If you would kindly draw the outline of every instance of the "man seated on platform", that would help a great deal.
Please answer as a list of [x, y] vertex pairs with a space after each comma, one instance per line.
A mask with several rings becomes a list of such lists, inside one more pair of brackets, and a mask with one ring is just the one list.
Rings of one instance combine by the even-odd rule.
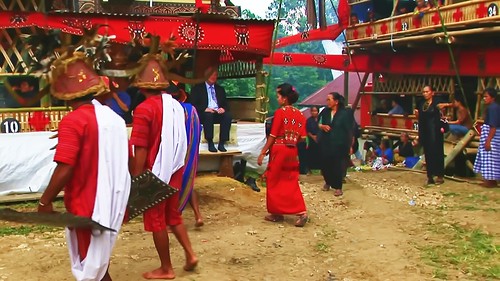
[[394, 114], [398, 115], [402, 115], [406, 113], [405, 112], [403, 108], [396, 100], [392, 100], [391, 105], [392, 105], [392, 109], [387, 113], [390, 115], [394, 115]]
[[458, 136], [462, 136], [466, 135], [469, 130], [473, 127], [473, 121], [470, 115], [468, 110], [465, 106], [461, 98], [455, 96], [455, 100], [451, 103], [442, 103], [437, 106], [441, 109], [452, 107], [456, 109], [456, 113], [457, 119], [452, 121], [448, 121], [449, 125], [449, 130], [451, 134]]
[[[203, 128], [204, 136], [208, 143], [208, 148], [210, 152], [217, 152], [217, 149], [222, 152], [226, 152], [225, 144], [229, 139], [229, 135], [231, 126], [232, 118], [229, 112], [228, 104], [224, 88], [217, 84], [218, 72], [211, 68], [206, 71], [209, 72], [213, 72], [207, 80], [206, 82], [196, 85], [191, 89], [190, 102], [196, 109], [199, 115]], [[214, 133], [214, 124], [216, 123], [220, 124], [219, 140], [218, 147], [216, 148], [213, 141]]]

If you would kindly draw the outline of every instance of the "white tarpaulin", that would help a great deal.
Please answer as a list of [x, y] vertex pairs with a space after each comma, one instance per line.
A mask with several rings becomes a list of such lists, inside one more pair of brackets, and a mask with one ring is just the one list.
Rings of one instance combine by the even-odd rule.
[[49, 150], [57, 144], [57, 139], [50, 139], [48, 138], [56, 133], [50, 132], [35, 132], [31, 133], [0, 134], [0, 195], [5, 195], [11, 193], [23, 193], [38, 192], [45, 189], [55, 166], [53, 159], [55, 150]]
[[[0, 134], [0, 195], [4, 195], [12, 193], [19, 193], [42, 192], [47, 186], [53, 171], [56, 165], [53, 161], [55, 150], [49, 150], [57, 144], [57, 139], [48, 139], [55, 133], [51, 132], [36, 132], [34, 133]], [[237, 124], [237, 145], [228, 145], [227, 150], [238, 150], [242, 152], [241, 158], [247, 160], [247, 167], [251, 169], [255, 169], [262, 173], [265, 170], [266, 162], [260, 168], [256, 163], [261, 150], [265, 143], [265, 128], [264, 124], [258, 123], [251, 123], [247, 124]], [[205, 159], [200, 159], [199, 168], [198, 170], [203, 171], [216, 169], [218, 164], [217, 158], [210, 157]], [[203, 143], [200, 146], [200, 150], [208, 150], [207, 145]]]

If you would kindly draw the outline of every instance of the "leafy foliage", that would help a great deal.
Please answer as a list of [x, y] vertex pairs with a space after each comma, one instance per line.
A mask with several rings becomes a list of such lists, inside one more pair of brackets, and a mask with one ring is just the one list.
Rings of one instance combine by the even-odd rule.
[[[270, 115], [272, 115], [278, 106], [275, 96], [275, 90], [280, 83], [289, 83], [295, 86], [299, 94], [299, 102], [322, 87], [333, 79], [332, 74], [330, 70], [310, 67], [286, 67], [266, 65], [265, 70], [271, 74], [268, 92], [270, 103]], [[281, 20], [278, 29], [278, 38], [289, 36], [309, 29], [305, 12], [306, 0], [288, 0], [283, 2], [281, 14]], [[255, 96], [255, 79], [251, 78], [244, 79], [231, 79], [221, 82], [229, 96]], [[290, 46], [275, 50], [276, 52], [297, 53], [324, 54], [325, 51], [320, 41], [314, 41]], [[327, 15], [327, 22], [329, 25], [337, 22], [337, 17], [335, 11], [332, 7], [332, 1], [327, 1], [326, 7]], [[267, 18], [277, 18], [278, 12], [279, 1], [275, 1], [268, 6]], [[259, 18], [249, 10], [243, 10], [242, 15], [245, 18]], [[336, 8], [339, 2], [335, 0], [333, 2]]]

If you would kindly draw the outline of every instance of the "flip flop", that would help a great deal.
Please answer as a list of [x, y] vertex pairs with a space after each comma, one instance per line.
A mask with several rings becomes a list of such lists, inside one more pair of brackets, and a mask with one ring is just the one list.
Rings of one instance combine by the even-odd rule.
[[295, 224], [296, 227], [304, 227], [308, 220], [308, 216], [304, 214], [305, 215], [300, 215], [298, 219]]
[[338, 196], [336, 197], [341, 196], [343, 195], [343, 191], [340, 189], [335, 189], [334, 196]]
[[267, 221], [274, 222], [280, 222], [284, 221], [284, 216], [280, 215], [274, 215], [270, 214], [272, 215], [268, 215], [263, 218]]

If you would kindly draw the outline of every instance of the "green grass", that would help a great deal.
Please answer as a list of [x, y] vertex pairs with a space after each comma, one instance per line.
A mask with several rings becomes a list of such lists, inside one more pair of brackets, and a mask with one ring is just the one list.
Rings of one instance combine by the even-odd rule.
[[35, 233], [52, 232], [60, 230], [60, 229], [47, 226], [40, 225], [32, 226], [23, 225], [23, 226], [16, 227], [10, 226], [0, 226], [0, 237], [15, 235], [23, 235], [25, 236], [31, 233]]
[[466, 229], [454, 224], [450, 225], [438, 224], [440, 225], [430, 225], [429, 230], [435, 234], [439, 234], [442, 238], [446, 239], [449, 243], [440, 243], [419, 247], [422, 252], [422, 257], [427, 263], [435, 268], [433, 273], [434, 278], [443, 279], [447, 279], [450, 274], [454, 274], [457, 270], [471, 277], [483, 280], [491, 280], [500, 278], [500, 244], [495, 244], [492, 236], [479, 229]]
[[[15, 224], [15, 226], [9, 225], [0, 225], [0, 237], [14, 235], [27, 235], [31, 233], [56, 232], [63, 228], [56, 228], [48, 226], [40, 225], [23, 225]], [[25, 201], [27, 202], [15, 203], [11, 203], [3, 204], [0, 208], [4, 207], [13, 209], [20, 212], [33, 212], [37, 210], [38, 206], [38, 201]], [[59, 199], [55, 201], [54, 200], [53, 205], [54, 209], [59, 210], [64, 210], [64, 203], [62, 199]]]
[[[38, 207], [38, 201], [24, 201], [26, 202], [14, 203], [10, 203], [2, 204], [2, 207], [6, 207], [20, 211], [29, 209], [36, 210]], [[54, 209], [64, 209], [64, 203], [62, 199], [58, 199], [53, 202], [53, 205]]]
[[323, 242], [318, 242], [315, 247], [316, 251], [326, 253], [328, 253], [330, 249], [330, 246], [327, 244]]
[[458, 197], [460, 194], [453, 192], [445, 192], [441, 194], [445, 197]]

